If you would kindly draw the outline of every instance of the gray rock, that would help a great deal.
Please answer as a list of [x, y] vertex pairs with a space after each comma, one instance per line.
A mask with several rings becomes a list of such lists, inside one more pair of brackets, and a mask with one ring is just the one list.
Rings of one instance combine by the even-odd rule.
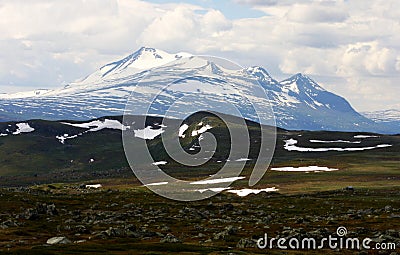
[[48, 205], [44, 203], [37, 203], [36, 206], [36, 208], [30, 208], [26, 210], [23, 214], [23, 217], [28, 220], [35, 220], [39, 218], [41, 214], [42, 215], [47, 215], [51, 216], [58, 215], [58, 212], [55, 205], [53, 204]]
[[232, 235], [236, 233], [237, 229], [236, 227], [230, 225], [226, 227], [225, 230], [222, 231], [214, 234], [213, 238], [215, 239], [213, 240], [224, 240], [226, 241], [230, 235]]
[[38, 218], [39, 216], [36, 210], [32, 208], [27, 209], [24, 213], [24, 218], [28, 220], [34, 220]]
[[108, 227], [110, 228], [105, 231], [105, 233], [110, 237], [122, 237], [126, 236], [126, 231], [124, 229], [118, 228]]
[[167, 234], [167, 235], [159, 241], [162, 243], [181, 243], [182, 241], [177, 238], [173, 235], [171, 234]]
[[0, 224], [0, 228], [5, 229], [9, 228], [10, 227], [18, 227], [18, 224], [15, 222], [11, 220], [7, 220]]
[[388, 205], [384, 207], [384, 209], [386, 212], [390, 212], [392, 210], [392, 206]]
[[50, 245], [65, 244], [70, 244], [71, 242], [70, 240], [65, 237], [53, 237], [49, 239], [48, 239], [46, 243]]
[[238, 248], [255, 248], [256, 246], [256, 241], [252, 239], [247, 238], [243, 238], [241, 239], [240, 239], [236, 246]]
[[170, 227], [169, 227], [165, 225], [161, 227], [161, 231], [163, 231], [167, 232], [171, 231]]

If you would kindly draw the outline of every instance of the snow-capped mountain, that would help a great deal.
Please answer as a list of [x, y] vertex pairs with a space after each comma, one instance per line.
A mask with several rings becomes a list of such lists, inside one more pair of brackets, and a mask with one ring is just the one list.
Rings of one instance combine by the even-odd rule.
[[[310, 78], [303, 74], [299, 73], [298, 74], [279, 82], [271, 78], [267, 78], [259, 79], [262, 86], [266, 89], [268, 96], [272, 103], [277, 119], [278, 126], [289, 129], [318, 130], [362, 131], [381, 132], [386, 133], [397, 132], [387, 127], [375, 123], [355, 111], [345, 99], [324, 89]], [[249, 71], [259, 77], [263, 74], [265, 76], [270, 76], [263, 68], [250, 68]]]
[[77, 85], [99, 83], [109, 80], [112, 80], [118, 78], [123, 78], [131, 75], [136, 74], [144, 70], [148, 70], [157, 67], [161, 66], [184, 57], [188, 57], [192, 56], [188, 53], [184, 53], [170, 54], [164, 51], [152, 48], [142, 47], [137, 51], [118, 61], [113, 62], [105, 65], [100, 68], [95, 72], [88, 76], [82, 80], [69, 84], [72, 85]]
[[363, 115], [377, 122], [389, 122], [400, 121], [400, 110], [392, 109], [390, 109], [388, 110], [372, 111], [368, 112], [362, 112]]
[[[252, 67], [244, 69], [232, 70], [209, 59], [193, 56], [187, 53], [170, 54], [160, 50], [143, 47], [136, 52], [118, 61], [107, 64], [84, 79], [70, 84], [62, 88], [38, 93], [10, 94], [0, 94], [0, 120], [20, 120], [36, 118], [52, 120], [67, 119], [80, 120], [113, 115], [122, 115], [128, 99], [131, 113], [136, 114], [135, 109], [140, 109], [148, 102], [152, 102], [149, 114], [163, 114], [172, 106], [175, 113], [189, 111], [195, 108], [230, 114], [224, 102], [233, 105], [240, 109], [244, 117], [257, 121], [258, 118], [246, 96], [263, 107], [260, 118], [273, 120], [272, 112], [268, 109], [273, 108], [277, 126], [288, 129], [321, 130], [354, 131], [366, 131], [382, 133], [398, 133], [393, 128], [381, 123], [377, 123], [357, 113], [345, 99], [325, 90], [310, 78], [300, 73], [280, 82], [271, 77], [263, 67]], [[268, 100], [254, 92], [259, 85], [265, 90]], [[182, 101], [185, 97], [188, 101]]]
[[396, 130], [400, 130], [400, 110], [392, 109], [388, 109], [390, 110], [373, 111], [367, 112], [362, 112], [362, 114], [368, 118], [373, 120], [378, 123], [382, 123], [386, 125], [391, 127]]
[[32, 97], [45, 94], [48, 92], [49, 92], [53, 90], [45, 89], [38, 89], [36, 90], [24, 92], [20, 92], [11, 94], [4, 93], [0, 93], [0, 99], [8, 99], [19, 98]]

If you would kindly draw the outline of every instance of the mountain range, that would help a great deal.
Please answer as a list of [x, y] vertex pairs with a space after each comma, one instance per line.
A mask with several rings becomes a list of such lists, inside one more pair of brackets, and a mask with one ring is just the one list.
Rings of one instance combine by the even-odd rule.
[[[363, 115], [355, 111], [345, 99], [324, 89], [308, 76], [300, 73], [282, 81], [274, 80], [264, 68], [259, 66], [237, 69], [230, 69], [211, 58], [204, 58], [185, 53], [172, 54], [153, 48], [143, 47], [134, 53], [120, 60], [105, 65], [85, 78], [54, 90], [45, 89], [13, 94], [0, 94], [0, 121], [17, 121], [31, 119], [60, 120], [86, 120], [104, 116], [119, 115], [123, 114], [128, 102], [132, 114], [137, 114], [149, 104], [149, 115], [164, 115], [171, 106], [178, 118], [194, 109], [209, 110], [229, 114], [233, 114], [224, 104], [235, 105], [244, 117], [254, 121], [267, 120], [267, 124], [273, 124], [284, 129], [301, 130], [362, 131], [380, 133], [399, 133], [400, 125], [398, 120], [389, 123], [376, 119], [369, 119], [372, 115]], [[262, 86], [267, 97], [253, 92], [254, 88]], [[257, 111], [251, 106], [255, 101], [263, 110]]]
[[388, 109], [390, 110], [382, 110], [376, 111], [362, 112], [361, 114], [374, 121], [378, 123], [382, 123], [386, 125], [391, 127], [391, 129], [396, 130], [400, 130], [400, 110], [392, 109]]

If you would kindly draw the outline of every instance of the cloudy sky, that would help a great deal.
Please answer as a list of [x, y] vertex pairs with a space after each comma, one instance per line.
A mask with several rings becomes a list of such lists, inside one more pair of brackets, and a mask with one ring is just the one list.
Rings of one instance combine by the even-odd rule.
[[274, 78], [282, 79], [299, 72], [307, 74], [328, 90], [343, 96], [358, 110], [400, 109], [400, 11], [397, 0], [340, 0], [336, 1], [322, 0], [215, 0], [168, 1], [154, 0], [148, 1], [126, 0], [0, 0], [0, 92], [24, 91], [39, 88], [56, 88], [89, 74], [104, 64], [119, 59], [143, 46], [155, 47], [172, 53], [182, 51], [220, 56], [235, 61], [244, 66], [261, 65], [267, 69]]

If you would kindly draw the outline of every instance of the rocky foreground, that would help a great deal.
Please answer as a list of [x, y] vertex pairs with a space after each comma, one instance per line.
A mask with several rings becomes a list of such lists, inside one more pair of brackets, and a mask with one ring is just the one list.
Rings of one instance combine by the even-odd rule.
[[[9, 188], [0, 190], [0, 252], [6, 254], [58, 254], [87, 253], [96, 254], [102, 252], [109, 254], [175, 254], [179, 252], [187, 252], [191, 254], [263, 254], [267, 253], [282, 254], [282, 249], [262, 250], [257, 248], [256, 241], [266, 233], [271, 237], [301, 238], [312, 237], [319, 240], [330, 235], [335, 236], [338, 226], [345, 226], [348, 231], [347, 237], [369, 238], [378, 243], [387, 242], [396, 243], [398, 251], [400, 247], [400, 188], [394, 188], [383, 190], [351, 189], [309, 194], [287, 195], [276, 193], [263, 193], [242, 198], [232, 194], [220, 194], [208, 200], [186, 203], [168, 200], [151, 193], [143, 187], [86, 189], [82, 185], [48, 185], [31, 188]], [[326, 249], [322, 253], [331, 254], [397, 254], [395, 250], [350, 250]], [[300, 251], [289, 250], [285, 253], [296, 254]], [[314, 254], [322, 252], [317, 250]]]

